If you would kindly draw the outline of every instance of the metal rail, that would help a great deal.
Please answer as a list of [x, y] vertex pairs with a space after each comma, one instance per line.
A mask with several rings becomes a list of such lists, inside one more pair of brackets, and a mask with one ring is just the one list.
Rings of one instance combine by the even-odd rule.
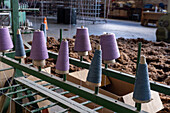
[[[121, 72], [117, 71], [107, 68], [107, 69], [103, 67], [102, 68], [102, 74], [103, 74], [110, 77], [120, 80], [127, 82], [131, 84], [134, 84], [135, 82], [135, 76], [133, 75], [128, 74]], [[158, 92], [163, 93], [167, 95], [170, 95], [170, 86], [158, 83], [159, 82], [150, 81], [151, 89]], [[80, 62], [80, 60], [73, 58], [69, 58], [70, 62], [70, 64], [74, 64], [73, 65], [87, 69], [89, 69], [90, 63], [83, 61]], [[48, 52], [50, 57], [51, 58], [57, 59], [58, 54], [50, 51]]]
[[[135, 82], [135, 76], [133, 75], [128, 74], [121, 72], [117, 71], [107, 68], [102, 67], [102, 74], [103, 74], [110, 77], [120, 80], [127, 82], [131, 84], [134, 84]], [[170, 86], [159, 83], [154, 81], [150, 81], [151, 89], [158, 92], [168, 95], [170, 95]], [[70, 60], [70, 64], [74, 64], [73, 65], [87, 69], [89, 69], [90, 63], [83, 61], [80, 62], [80, 60], [73, 58], [70, 57], [69, 60]], [[57, 59], [58, 55], [59, 54], [49, 51], [48, 51], [50, 59], [51, 58]], [[6, 53], [6, 57], [7, 56], [11, 58], [14, 58], [15, 52], [9, 52], [11, 53]], [[27, 53], [31, 52], [29, 51], [31, 50], [26, 50]]]
[[[53, 100], [54, 100], [59, 103], [63, 104], [63, 105], [68, 107], [72, 109], [77, 112], [81, 112], [88, 113], [94, 112], [94, 113], [96, 112], [87, 107], [83, 106], [82, 105], [77, 103], [77, 102], [71, 100], [64, 96], [62, 96], [62, 94], [54, 92], [49, 89], [42, 86], [38, 84], [35, 84], [34, 82], [27, 79], [23, 77], [19, 77], [21, 78], [16, 78], [14, 79], [18, 81], [18, 82], [31, 88], [34, 90], [39, 92], [47, 97], [52, 99]], [[32, 102], [24, 104], [21, 106], [26, 106], [32, 104], [32, 103], [36, 103], [47, 99], [45, 98], [41, 98], [43, 99], [36, 100]]]

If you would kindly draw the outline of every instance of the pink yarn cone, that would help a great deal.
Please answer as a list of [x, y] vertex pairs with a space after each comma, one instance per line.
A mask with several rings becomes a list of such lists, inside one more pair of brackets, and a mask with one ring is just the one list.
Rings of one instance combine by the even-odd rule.
[[44, 60], [48, 58], [49, 58], [46, 44], [44, 36], [44, 32], [42, 31], [35, 31], [33, 35], [32, 48], [31, 49], [30, 58], [34, 60]]
[[6, 51], [13, 48], [13, 45], [12, 40], [10, 36], [8, 28], [0, 28], [0, 50], [1, 52]]
[[83, 28], [77, 28], [77, 31], [75, 40], [75, 44], [74, 51], [81, 52], [90, 51], [91, 49], [91, 45], [89, 37], [88, 28], [81, 27]]
[[100, 41], [102, 52], [102, 60], [111, 60], [116, 59], [120, 57], [119, 49], [118, 48], [116, 39], [115, 34], [105, 34], [100, 37]]
[[61, 42], [59, 53], [56, 64], [56, 73], [61, 74], [65, 74], [69, 73], [69, 54], [68, 41], [64, 40], [63, 42], [62, 40], [62, 44]]

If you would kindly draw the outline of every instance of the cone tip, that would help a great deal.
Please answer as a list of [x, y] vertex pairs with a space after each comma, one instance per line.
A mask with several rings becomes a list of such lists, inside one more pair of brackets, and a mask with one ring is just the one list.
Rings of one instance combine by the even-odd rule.
[[101, 45], [98, 44], [97, 46], [97, 50], [101, 50]]
[[17, 34], [21, 34], [21, 32], [19, 28], [17, 31]]
[[108, 32], [103, 32], [104, 35], [108, 34], [106, 33]]
[[35, 31], [39, 32], [42, 30], [39, 29]]
[[81, 26], [82, 30], [84, 27], [85, 26]]
[[68, 39], [64, 39], [62, 40], [66, 42], [67, 40]]
[[140, 64], [146, 64], [146, 58], [143, 54], [140, 59]]

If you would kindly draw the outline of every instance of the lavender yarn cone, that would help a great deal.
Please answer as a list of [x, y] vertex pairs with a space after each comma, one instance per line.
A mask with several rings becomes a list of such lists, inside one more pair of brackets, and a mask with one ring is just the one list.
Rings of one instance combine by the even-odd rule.
[[11, 38], [9, 32], [8, 28], [2, 28], [1, 26], [0, 31], [0, 52], [4, 52], [9, 50], [13, 48], [13, 43]]
[[26, 56], [26, 55], [23, 42], [22, 37], [19, 29], [17, 32], [16, 44], [15, 49], [15, 58], [18, 59], [25, 58]]
[[88, 55], [88, 51], [92, 50], [91, 49], [91, 45], [89, 37], [88, 28], [84, 28], [83, 25], [81, 28], [77, 28], [76, 36], [75, 40], [75, 44], [74, 51], [77, 51], [80, 56]]
[[69, 54], [68, 41], [67, 40], [63, 40], [60, 46], [59, 54], [57, 59], [56, 66], [56, 73], [61, 74], [68, 74], [69, 72]]
[[119, 49], [118, 48], [116, 39], [115, 34], [105, 34], [100, 37], [100, 41], [102, 52], [102, 60], [104, 60], [104, 63], [114, 63], [114, 59], [116, 59], [120, 57]]
[[137, 103], [146, 103], [151, 101], [151, 98], [150, 85], [148, 71], [148, 69], [146, 61], [145, 56], [141, 56], [140, 65], [139, 63], [136, 77], [134, 92], [133, 95], [133, 100]]
[[42, 68], [45, 64], [45, 59], [49, 58], [46, 44], [45, 42], [44, 33], [43, 31], [37, 30], [39, 31], [35, 31], [33, 35], [32, 47], [31, 50], [30, 57], [33, 61], [33, 64], [37, 66], [42, 66]]
[[45, 43], [46, 41], [47, 43], [47, 33], [46, 28], [46, 24], [42, 23], [40, 27], [40, 30], [44, 32]]
[[96, 86], [101, 86], [102, 74], [102, 52], [100, 48], [99, 46], [97, 50], [95, 50], [94, 56], [91, 63], [88, 74], [87, 78], [87, 82], [85, 82], [89, 85]]

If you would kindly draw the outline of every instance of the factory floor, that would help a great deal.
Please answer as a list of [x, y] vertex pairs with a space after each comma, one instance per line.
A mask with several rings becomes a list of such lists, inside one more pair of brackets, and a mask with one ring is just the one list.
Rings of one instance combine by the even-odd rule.
[[[98, 22], [94, 24], [93, 23], [93, 22], [77, 20], [77, 24], [75, 25], [57, 24], [57, 20], [56, 17], [48, 17], [47, 19], [49, 31], [48, 29], [48, 36], [55, 37], [57, 40], [59, 37], [59, 29], [68, 29], [68, 31], [63, 31], [63, 38], [72, 38], [76, 33], [76, 28], [82, 26], [88, 27], [90, 36], [91, 35], [102, 35], [104, 31], [105, 32], [111, 33], [115, 33], [116, 37], [117, 38], [121, 37], [128, 38], [135, 38], [133, 39], [139, 38], [143, 38], [147, 40], [154, 41], [156, 41], [156, 27], [145, 27], [140, 25], [140, 22], [131, 21], [125, 20], [107, 19], [107, 23], [103, 22]], [[40, 28], [40, 24], [43, 22], [43, 18], [41, 17], [37, 17], [27, 16], [27, 20], [28, 19], [32, 22], [35, 29], [39, 29]], [[25, 41], [29, 41], [32, 40], [32, 35], [30, 39], [30, 35], [27, 35], [23, 37]]]

